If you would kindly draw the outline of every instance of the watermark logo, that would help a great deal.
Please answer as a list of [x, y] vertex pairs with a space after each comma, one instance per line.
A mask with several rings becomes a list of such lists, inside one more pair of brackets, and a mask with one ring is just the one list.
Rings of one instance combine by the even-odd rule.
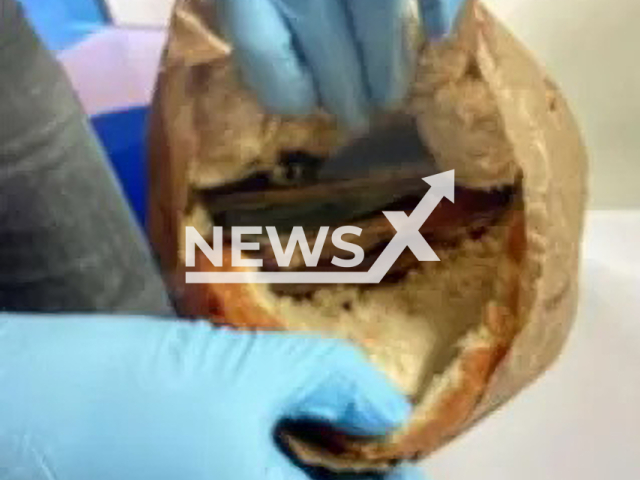
[[[409, 248], [419, 261], [439, 261], [438, 257], [419, 230], [444, 197], [454, 203], [454, 170], [423, 178], [431, 187], [409, 216], [403, 211], [388, 211], [382, 212], [397, 232], [368, 271], [335, 271], [325, 272], [303, 271], [264, 271], [204, 272], [190, 271], [186, 273], [186, 283], [248, 283], [327, 284], [379, 284], [403, 251]], [[309, 246], [303, 228], [295, 226], [284, 249], [274, 226], [265, 228], [279, 267], [288, 267], [298, 244], [307, 267], [316, 267], [330, 229], [326, 226], [319, 229], [313, 249]], [[217, 267], [223, 267], [222, 227], [213, 227], [213, 247], [192, 227], [186, 227], [186, 267], [195, 267], [196, 247]], [[262, 267], [262, 259], [244, 257], [241, 252], [259, 250], [260, 246], [257, 242], [243, 242], [242, 235], [263, 233], [262, 227], [233, 227], [231, 233], [232, 267]], [[355, 267], [361, 264], [365, 256], [364, 250], [359, 245], [345, 241], [342, 237], [347, 234], [360, 235], [363, 229], [353, 226], [344, 226], [332, 231], [331, 240], [334, 246], [354, 255], [351, 259], [332, 258], [331, 264], [345, 269]]]

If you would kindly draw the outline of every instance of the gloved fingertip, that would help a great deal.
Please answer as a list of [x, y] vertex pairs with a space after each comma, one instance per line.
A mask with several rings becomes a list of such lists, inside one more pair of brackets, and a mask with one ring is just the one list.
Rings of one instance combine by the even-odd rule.
[[370, 114], [368, 110], [363, 108], [347, 108], [349, 109], [341, 108], [334, 108], [332, 112], [336, 118], [339, 125], [346, 130], [353, 134], [357, 134], [366, 131], [370, 124]]
[[316, 108], [318, 101], [313, 79], [310, 72], [294, 46], [294, 39], [286, 20], [273, 2], [269, 1], [237, 0], [226, 1], [219, 1], [218, 10], [223, 28], [233, 47], [234, 56], [239, 68], [243, 82], [251, 89], [264, 107], [272, 113], [295, 116], [309, 114]]
[[370, 101], [377, 110], [389, 110], [399, 105], [405, 97], [408, 89], [414, 55], [409, 45], [407, 3], [403, 0], [350, 0], [347, 4], [351, 14], [356, 42], [358, 46]]
[[423, 468], [415, 464], [411, 463], [404, 463], [399, 466], [389, 473], [383, 480], [426, 480], [426, 476]]
[[346, 349], [343, 361], [344, 369], [336, 378], [336, 383], [342, 377], [346, 387], [350, 392], [351, 400], [340, 421], [341, 426], [349, 433], [364, 435], [384, 435], [406, 423], [411, 416], [412, 406], [406, 397], [394, 387], [387, 377], [373, 366], [359, 353], [350, 353]]
[[303, 379], [305, 395], [285, 405], [284, 417], [291, 420], [313, 420], [330, 423], [337, 429], [349, 434], [368, 436], [385, 435], [405, 424], [411, 416], [412, 408], [407, 398], [393, 386], [384, 374], [376, 369], [359, 350], [346, 342], [339, 341], [323, 342], [317, 344], [317, 352], [308, 351], [307, 356], [313, 363]]
[[369, 406], [371, 413], [365, 423], [365, 429], [372, 433], [387, 433], [391, 430], [398, 428], [409, 421], [412, 410], [412, 406], [406, 398], [389, 385], [386, 387], [387, 391], [385, 395], [378, 393], [379, 397], [375, 402], [371, 402]]
[[457, 19], [459, 13], [467, 0], [420, 0], [421, 17], [428, 36], [431, 40], [441, 40], [449, 36]]
[[428, 38], [431, 40], [436, 41], [442, 40], [447, 37], [451, 29], [451, 24], [441, 17], [432, 17], [425, 20], [424, 21]]
[[377, 84], [373, 83], [371, 88], [372, 96], [372, 100], [376, 108], [380, 110], [392, 110], [400, 106], [407, 95], [409, 88], [408, 75], [398, 73], [397, 78], [389, 80], [381, 84]]
[[369, 88], [372, 102], [376, 109], [384, 111], [394, 109], [400, 106], [407, 95], [409, 90], [414, 57], [407, 46], [397, 47], [396, 51], [388, 51], [386, 60], [383, 66], [374, 67], [373, 62], [370, 62], [368, 74], [369, 78]]
[[303, 116], [311, 114], [317, 106], [317, 97], [313, 83], [310, 77], [294, 59], [284, 59], [279, 62], [269, 65], [265, 58], [254, 58], [250, 55], [245, 54], [239, 60], [245, 83], [249, 86], [263, 106], [271, 113], [290, 116]]
[[312, 114], [316, 108], [315, 96], [304, 93], [306, 92], [291, 93], [293, 92], [285, 93], [275, 91], [275, 88], [267, 91], [258, 92], [261, 102], [270, 113], [284, 116], [301, 117], [307, 116]]

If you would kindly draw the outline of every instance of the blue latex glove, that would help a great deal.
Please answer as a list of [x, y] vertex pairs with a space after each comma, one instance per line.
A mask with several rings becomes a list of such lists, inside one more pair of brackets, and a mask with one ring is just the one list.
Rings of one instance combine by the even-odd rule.
[[[410, 0], [213, 0], [217, 3], [218, 15], [226, 34], [233, 44], [245, 80], [256, 93], [265, 106], [278, 113], [290, 115], [306, 115], [321, 104], [349, 128], [358, 129], [365, 127], [372, 112], [394, 105], [403, 98], [407, 90], [411, 67], [403, 33], [404, 21]], [[431, 39], [439, 39], [449, 32], [465, 0], [419, 0], [424, 28]]]
[[[328, 421], [347, 431], [365, 434], [382, 434], [406, 420], [410, 406], [357, 351], [338, 341], [291, 334], [241, 333], [212, 328], [208, 325], [137, 318], [16, 316], [0, 315], [0, 477], [15, 480], [298, 480], [316, 478], [296, 467], [276, 446], [272, 432], [281, 419], [313, 418]], [[414, 466], [404, 466], [387, 476], [386, 480], [417, 480], [422, 478]]]

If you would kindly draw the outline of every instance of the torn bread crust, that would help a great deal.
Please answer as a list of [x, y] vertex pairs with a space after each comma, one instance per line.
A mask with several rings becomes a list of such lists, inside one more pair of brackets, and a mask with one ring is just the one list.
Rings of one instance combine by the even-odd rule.
[[480, 325], [469, 333], [458, 343], [459, 353], [443, 373], [434, 379], [425, 395], [418, 401], [411, 419], [406, 426], [382, 441], [359, 441], [339, 434], [329, 435], [329, 447], [303, 442], [290, 434], [285, 438], [296, 455], [308, 464], [328, 467], [336, 471], [384, 471], [402, 459], [415, 459], [424, 457], [443, 445], [459, 433], [482, 399], [492, 375], [507, 353], [522, 323], [515, 315], [519, 308], [520, 276], [525, 246], [523, 212], [517, 211], [511, 214], [504, 257], [497, 276], [495, 299], [486, 304]]
[[[385, 441], [367, 443], [337, 435], [329, 438], [330, 448], [304, 443], [291, 436], [286, 437], [292, 449], [305, 463], [330, 467], [335, 470], [356, 471], [384, 470], [400, 459], [410, 459], [428, 454], [455, 435], [462, 424], [468, 419], [482, 395], [493, 371], [508, 350], [511, 341], [516, 332], [516, 323], [510, 310], [491, 301], [485, 308], [482, 323], [459, 343], [459, 354], [441, 376], [432, 382], [428, 392], [417, 404], [411, 421], [406, 428], [399, 431]], [[260, 292], [256, 285], [207, 285], [217, 302], [214, 315], [225, 320], [221, 321], [236, 328], [254, 330], [284, 330], [286, 321], [278, 320], [270, 306], [273, 300], [264, 291]], [[225, 302], [227, 298], [234, 301]]]
[[[470, 241], [454, 253], [439, 252], [444, 260], [442, 268], [426, 268], [421, 274], [425, 285], [467, 282], [474, 279], [467, 287], [480, 291], [478, 279], [491, 278], [493, 285], [477, 306], [479, 323], [463, 329], [468, 330], [456, 343], [454, 337], [443, 335], [442, 341], [454, 341], [453, 349], [458, 351], [440, 375], [431, 373], [424, 392], [422, 366], [394, 371], [394, 362], [409, 346], [408, 342], [399, 344], [397, 349], [386, 350], [393, 339], [391, 327], [401, 325], [404, 305], [400, 304], [394, 309], [385, 298], [385, 289], [389, 290], [389, 297], [402, 297], [402, 289], [411, 288], [411, 279], [403, 285], [379, 287], [384, 292], [364, 292], [364, 298], [338, 320], [332, 310], [341, 303], [340, 291], [352, 292], [361, 287], [344, 286], [323, 296], [331, 301], [328, 311], [321, 298], [292, 302], [275, 295], [267, 286], [247, 284], [211, 285], [203, 286], [210, 310], [208, 315], [223, 319], [216, 322], [247, 330], [284, 330], [320, 332], [349, 339], [363, 347], [373, 361], [417, 402], [410, 424], [383, 441], [364, 441], [328, 432], [322, 445], [307, 443], [288, 435], [286, 439], [296, 454], [308, 464], [328, 466], [335, 470], [383, 470], [399, 459], [409, 459], [429, 453], [452, 437], [469, 417], [480, 398], [493, 371], [508, 349], [518, 327], [512, 313], [517, 310], [518, 273], [522, 256], [511, 252], [513, 247], [522, 248], [521, 243], [512, 240], [522, 235], [521, 210], [507, 214], [502, 226], [497, 226], [482, 240]], [[416, 321], [421, 321], [403, 333], [401, 343], [429, 331], [430, 314], [437, 308], [440, 291], [420, 291], [420, 283], [415, 283], [417, 290], [414, 295], [428, 299], [427, 303], [417, 308]], [[380, 299], [391, 308], [388, 313], [395, 320], [378, 333], [359, 321], [378, 306], [368, 307], [367, 299]], [[249, 280], [252, 270], [230, 267], [230, 251], [226, 250], [224, 266], [216, 269], [202, 254], [196, 266], [198, 270], [219, 271], [245, 271]], [[485, 262], [487, 268], [481, 276], [465, 277], [466, 271], [478, 262]], [[413, 363], [421, 358], [419, 351], [428, 347], [418, 345], [411, 348]], [[454, 307], [449, 314], [464, 313]], [[318, 321], [309, 320], [308, 316], [318, 316]], [[388, 355], [380, 357], [380, 347]], [[442, 276], [441, 283], [434, 275]], [[453, 253], [454, 259], [445, 258]], [[423, 311], [430, 305], [431, 311]], [[478, 303], [472, 302], [467, 309]]]
[[[294, 439], [292, 445], [307, 462], [345, 471], [382, 469], [399, 460], [429, 453], [514, 395], [555, 359], [574, 317], [579, 245], [585, 201], [586, 156], [578, 130], [565, 102], [523, 48], [481, 5], [472, 0], [459, 20], [456, 33], [445, 41], [422, 46], [414, 87], [403, 111], [414, 114], [423, 140], [442, 171], [456, 169], [456, 182], [467, 187], [489, 190], [504, 186], [521, 185], [521, 205], [508, 206], [508, 237], [500, 239], [502, 225], [492, 226], [481, 241], [472, 239], [443, 252], [441, 265], [428, 265], [394, 285], [383, 285], [365, 292], [336, 288], [318, 296], [316, 305], [280, 297], [261, 285], [198, 286], [194, 306], [236, 328], [298, 330], [337, 333], [362, 346], [374, 363], [416, 400], [416, 412], [408, 425], [380, 443], [339, 438], [325, 449]], [[341, 141], [332, 121], [326, 115], [301, 121], [267, 115], [238, 80], [228, 55], [218, 55], [187, 72], [178, 64], [168, 65], [179, 72], [171, 83], [160, 83], [161, 95], [165, 93], [164, 127], [172, 129], [196, 105], [192, 126], [181, 131], [196, 139], [191, 143], [172, 137], [170, 170], [159, 160], [155, 174], [166, 182], [156, 181], [154, 205], [161, 205], [151, 217], [153, 240], [168, 270], [175, 268], [177, 238], [182, 237], [189, 189], [225, 184], [274, 163], [275, 154], [282, 148], [297, 148], [323, 154], [333, 151]], [[429, 286], [421, 280], [436, 278], [431, 294], [442, 299], [425, 308], [416, 297], [414, 308], [398, 308], [385, 319], [386, 309], [398, 297], [413, 301], [411, 294]], [[360, 328], [349, 331], [349, 314], [331, 305], [344, 298], [354, 304], [351, 322]], [[473, 265], [484, 265], [477, 275], [464, 276]], [[196, 220], [211, 226], [201, 206]], [[187, 8], [200, 0], [182, 0], [177, 9]], [[178, 200], [164, 201], [167, 189]], [[420, 379], [431, 379], [422, 390]], [[423, 320], [421, 330], [411, 322]], [[412, 346], [406, 363], [406, 344]], [[496, 242], [484, 241], [496, 233]], [[180, 170], [187, 164], [189, 176]], [[179, 91], [189, 91], [182, 99]]]
[[435, 382], [425, 399], [416, 408], [411, 422], [403, 429], [398, 431], [385, 441], [366, 443], [336, 435], [330, 449], [302, 442], [289, 434], [286, 439], [295, 454], [306, 464], [328, 467], [336, 471], [384, 471], [402, 459], [417, 459], [429, 454], [455, 435], [468, 418], [479, 401], [494, 370], [506, 353], [513, 335], [512, 320], [507, 312], [494, 304], [486, 306], [486, 322], [476, 331], [469, 334], [462, 343], [460, 354], [442, 377]]
[[274, 331], [285, 330], [282, 322], [275, 314], [270, 307], [273, 303], [273, 297], [263, 285], [251, 284], [250, 275], [255, 270], [231, 266], [231, 252], [227, 248], [223, 253], [223, 263], [221, 267], [216, 267], [199, 251], [196, 255], [196, 263], [193, 269], [186, 268], [185, 271], [232, 272], [246, 272], [248, 282], [235, 284], [195, 285], [190, 285], [192, 311], [190, 312], [191, 316], [211, 318], [213, 322], [219, 325], [225, 325], [244, 330], [257, 330]]

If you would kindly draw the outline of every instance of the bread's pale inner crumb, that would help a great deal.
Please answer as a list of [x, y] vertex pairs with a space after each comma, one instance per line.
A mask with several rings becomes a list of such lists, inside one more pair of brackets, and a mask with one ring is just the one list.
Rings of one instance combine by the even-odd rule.
[[483, 305], [491, 298], [500, 253], [502, 249], [505, 227], [500, 225], [490, 229], [481, 240], [468, 240], [454, 249], [436, 249], [441, 261], [423, 263], [397, 284], [385, 284], [368, 289], [356, 286], [344, 285], [321, 289], [310, 299], [301, 300], [289, 297], [281, 297], [274, 307], [276, 314], [287, 322], [287, 326], [295, 331], [323, 332], [332, 336], [349, 340], [361, 346], [375, 364], [385, 372], [396, 385], [409, 395], [421, 393], [433, 376], [444, 369], [454, 357], [457, 343], [470, 329], [479, 323]]

